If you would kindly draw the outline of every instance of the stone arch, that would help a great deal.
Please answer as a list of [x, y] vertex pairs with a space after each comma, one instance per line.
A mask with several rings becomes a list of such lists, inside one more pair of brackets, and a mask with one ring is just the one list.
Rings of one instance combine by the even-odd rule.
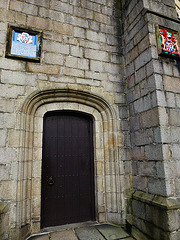
[[122, 223], [123, 219], [122, 215], [123, 203], [123, 197], [121, 191], [121, 184], [120, 177], [122, 169], [119, 153], [120, 149], [122, 146], [121, 136], [119, 127], [120, 127], [117, 109], [101, 97], [87, 92], [67, 89], [52, 89], [54, 90], [38, 91], [33, 93], [28, 97], [23, 105], [20, 115], [21, 119], [21, 130], [19, 156], [19, 172], [17, 190], [17, 200], [18, 204], [17, 211], [17, 221], [19, 226], [26, 225], [31, 226], [31, 233], [40, 232], [40, 216], [41, 194], [41, 173], [42, 151], [42, 147], [43, 117], [46, 112], [60, 110], [68, 110], [85, 113], [91, 115], [94, 120], [94, 149], [95, 154], [94, 158], [95, 162], [95, 184], [96, 212], [97, 220], [101, 222], [110, 221], [108, 222]]

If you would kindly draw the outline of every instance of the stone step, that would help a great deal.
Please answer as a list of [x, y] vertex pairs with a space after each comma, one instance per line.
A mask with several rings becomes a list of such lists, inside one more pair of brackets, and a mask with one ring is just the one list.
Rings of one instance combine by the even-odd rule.
[[123, 228], [123, 227], [115, 225], [109, 224], [95, 224], [97, 225], [85, 226], [64, 230], [52, 232], [43, 233], [39, 235], [29, 237], [27, 240], [134, 240]]

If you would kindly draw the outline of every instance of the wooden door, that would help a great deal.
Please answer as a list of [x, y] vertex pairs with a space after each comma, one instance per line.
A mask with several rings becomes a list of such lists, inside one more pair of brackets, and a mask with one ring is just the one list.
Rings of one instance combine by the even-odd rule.
[[88, 116], [77, 113], [67, 112], [62, 111], [60, 112], [51, 112], [45, 115], [44, 119], [43, 136], [43, 150], [42, 173], [42, 187], [41, 210], [41, 227], [54, 226], [91, 220], [95, 219], [94, 181], [93, 152], [93, 142], [92, 119]]

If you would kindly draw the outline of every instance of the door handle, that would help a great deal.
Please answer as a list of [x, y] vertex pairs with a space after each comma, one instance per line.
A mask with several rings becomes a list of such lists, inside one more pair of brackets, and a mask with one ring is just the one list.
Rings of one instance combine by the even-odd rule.
[[53, 177], [51, 177], [53, 176], [49, 177], [48, 182], [49, 185], [53, 185], [54, 183]]

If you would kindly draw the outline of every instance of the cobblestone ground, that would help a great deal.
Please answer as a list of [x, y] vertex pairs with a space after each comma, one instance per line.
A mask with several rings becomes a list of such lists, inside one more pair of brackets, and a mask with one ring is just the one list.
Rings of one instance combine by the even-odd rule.
[[116, 225], [106, 224], [95, 224], [95, 225], [76, 227], [69, 229], [58, 231], [42, 233], [41, 235], [29, 237], [27, 240], [131, 240], [135, 239], [133, 238], [121, 227]]

